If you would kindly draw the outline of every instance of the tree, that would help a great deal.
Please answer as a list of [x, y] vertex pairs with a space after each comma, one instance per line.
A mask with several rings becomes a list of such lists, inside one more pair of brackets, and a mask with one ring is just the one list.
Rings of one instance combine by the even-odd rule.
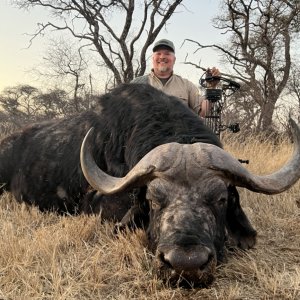
[[295, 62], [292, 67], [291, 71], [291, 75], [289, 79], [289, 81], [287, 85], [287, 90], [288, 96], [293, 97], [294, 100], [295, 98], [298, 108], [296, 112], [295, 110], [292, 112], [295, 116], [295, 113], [299, 123], [300, 121], [300, 65], [298, 60], [298, 63]]
[[269, 129], [271, 125], [276, 103], [287, 84], [289, 78], [292, 60], [291, 55], [291, 44], [293, 40], [299, 32], [299, 21], [300, 5], [298, 0], [226, 0], [222, 9], [223, 13], [216, 17], [214, 21], [215, 26], [230, 36], [226, 45], [203, 45], [194, 40], [186, 40], [196, 44], [199, 50], [207, 47], [214, 48], [222, 52], [225, 60], [231, 64], [235, 72], [233, 77], [243, 83], [246, 88], [247, 85], [249, 95], [258, 106], [259, 110], [256, 119], [256, 126], [258, 130], [265, 130]]
[[[64, 31], [68, 32], [80, 42], [82, 46], [92, 46], [100, 56], [105, 66], [112, 72], [115, 81], [114, 84], [118, 84], [131, 81], [136, 76], [143, 75], [146, 69], [146, 52], [149, 46], [153, 43], [160, 31], [183, 0], [146, 0], [140, 1], [130, 0], [126, 1], [120, 0], [83, 0], [79, 1], [75, 0], [16, 0], [13, 2], [20, 7], [30, 9], [34, 7], [43, 7], [49, 10], [55, 18], [53, 22], [51, 21], [40, 25], [33, 37], [33, 39], [40, 34], [45, 33], [47, 29], [54, 29], [58, 31]], [[143, 37], [145, 42], [139, 46]]]
[[29, 85], [21, 85], [16, 87], [10, 88], [6, 88], [0, 96], [0, 102], [2, 109], [6, 112], [7, 116], [6, 121], [10, 121], [16, 129], [24, 124], [32, 122], [39, 113], [41, 106], [36, 100], [39, 92], [36, 88]]
[[74, 107], [74, 103], [73, 99], [68, 97], [66, 91], [58, 89], [43, 92], [36, 88], [29, 85], [21, 85], [5, 89], [0, 95], [0, 128], [4, 128], [6, 133], [6, 128], [13, 130], [20, 128], [25, 125], [31, 123], [44, 120], [48, 120], [71, 115], [78, 112], [78, 108], [79, 107], [81, 112], [88, 108], [84, 106], [87, 102], [85, 98], [78, 98], [78, 107]]
[[60, 39], [58, 40], [52, 40], [44, 57], [43, 60], [42, 66], [38, 68], [37, 73], [41, 76], [45, 78], [55, 79], [56, 82], [59, 82], [59, 86], [63, 86], [64, 91], [70, 88], [70, 90], [73, 94], [73, 104], [74, 112], [80, 112], [82, 109], [80, 100], [84, 95], [92, 90], [90, 88], [87, 93], [86, 85], [88, 82], [87, 74], [88, 68], [88, 64], [82, 52], [82, 48], [77, 48], [75, 44], [69, 41]]
[[253, 101], [251, 96], [249, 94], [249, 90], [246, 84], [242, 84], [240, 90], [228, 97], [227, 97], [222, 114], [223, 114], [222, 119], [224, 124], [228, 125], [234, 123], [238, 123], [242, 129], [243, 133], [252, 131], [255, 129], [256, 119], [259, 112], [259, 108], [257, 104]]
[[36, 100], [40, 104], [43, 109], [40, 118], [51, 119], [62, 117], [72, 114], [77, 111], [78, 107], [74, 107], [70, 102], [67, 96], [67, 95], [66, 91], [58, 89], [54, 89], [44, 93], [40, 92], [40, 93]]

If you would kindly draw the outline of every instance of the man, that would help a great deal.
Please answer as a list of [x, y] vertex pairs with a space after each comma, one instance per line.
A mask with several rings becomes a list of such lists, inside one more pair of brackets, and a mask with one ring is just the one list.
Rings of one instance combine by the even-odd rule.
[[[153, 67], [150, 74], [135, 78], [132, 82], [137, 83], [148, 83], [156, 88], [161, 90], [168, 94], [179, 98], [200, 116], [204, 117], [209, 106], [209, 102], [199, 95], [199, 90], [192, 82], [173, 73], [173, 68], [176, 60], [174, 43], [166, 39], [161, 39], [155, 43], [153, 48], [152, 63]], [[213, 76], [220, 76], [220, 71], [215, 67], [207, 71]], [[211, 88], [215, 88], [219, 81], [214, 80], [209, 83]]]

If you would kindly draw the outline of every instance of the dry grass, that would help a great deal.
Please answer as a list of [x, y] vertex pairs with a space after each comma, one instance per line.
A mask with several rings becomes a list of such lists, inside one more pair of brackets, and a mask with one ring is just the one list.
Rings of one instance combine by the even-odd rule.
[[[287, 192], [274, 196], [267, 196], [253, 193], [246, 190], [240, 190], [242, 205], [255, 228], [258, 230], [258, 242], [256, 248], [246, 252], [229, 253], [228, 262], [218, 268], [216, 281], [210, 288], [190, 290], [172, 289], [164, 285], [156, 276], [151, 264], [152, 256], [144, 247], [145, 237], [143, 232], [127, 233], [116, 238], [112, 232], [112, 224], [101, 224], [97, 216], [60, 217], [54, 214], [42, 214], [37, 209], [16, 203], [9, 194], [3, 194], [0, 203], [0, 227], [1, 231], [0, 248], [0, 299], [20, 300], [24, 299], [121, 299], [231, 299], [300, 299], [300, 229], [299, 218], [300, 210], [297, 206], [300, 194], [300, 187], [299, 183]], [[250, 139], [242, 146], [231, 141], [224, 147], [239, 158], [250, 159], [249, 169], [260, 174], [269, 173], [281, 166], [291, 153], [291, 146], [287, 141], [275, 146], [270, 143], [263, 143]]]

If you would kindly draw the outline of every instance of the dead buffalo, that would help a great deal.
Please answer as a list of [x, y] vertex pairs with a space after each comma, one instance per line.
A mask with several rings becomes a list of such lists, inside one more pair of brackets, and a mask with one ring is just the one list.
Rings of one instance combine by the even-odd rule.
[[173, 283], [188, 282], [197, 286], [206, 286], [212, 282], [217, 263], [222, 261], [224, 254], [224, 245], [228, 234], [241, 249], [248, 249], [255, 244], [256, 232], [251, 225], [241, 207], [235, 186], [243, 187], [259, 193], [274, 194], [285, 191], [297, 181], [300, 176], [300, 153], [299, 146], [300, 130], [295, 123], [291, 121], [295, 142], [295, 151], [292, 159], [276, 173], [265, 176], [258, 176], [250, 173], [234, 158], [223, 150], [218, 137], [180, 100], [162, 93], [148, 85], [136, 84], [128, 84], [120, 86], [99, 98], [93, 109], [72, 117], [34, 125], [25, 128], [21, 131], [3, 139], [0, 144], [0, 183], [1, 191], [6, 190], [11, 191], [17, 200], [36, 205], [43, 211], [54, 210], [63, 213], [101, 213], [104, 219], [113, 219], [121, 226], [130, 225], [143, 226], [147, 232], [149, 247], [156, 255], [155, 263], [161, 276]]

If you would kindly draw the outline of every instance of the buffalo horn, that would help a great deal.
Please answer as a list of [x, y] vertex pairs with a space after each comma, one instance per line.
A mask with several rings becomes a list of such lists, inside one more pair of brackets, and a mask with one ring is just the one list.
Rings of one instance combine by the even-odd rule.
[[152, 178], [161, 176], [166, 172], [182, 172], [182, 164], [189, 165], [194, 174], [199, 173], [205, 174], [208, 170], [215, 172], [216, 176], [222, 176], [224, 180], [233, 185], [246, 188], [253, 191], [266, 194], [275, 194], [283, 192], [293, 185], [300, 177], [300, 128], [291, 118], [290, 122], [294, 141], [294, 152], [290, 160], [280, 169], [276, 172], [269, 175], [262, 176], [253, 174], [246, 169], [238, 160], [222, 149], [214, 145], [202, 143], [186, 144], [171, 143], [158, 146], [145, 155], [140, 161], [125, 177], [119, 178], [108, 175], [98, 167], [93, 158], [90, 149], [91, 129], [87, 134], [82, 144], [80, 157], [83, 173], [90, 185], [95, 189], [105, 194], [111, 194], [119, 192], [132, 185], [141, 185]]
[[100, 169], [97, 165], [92, 155], [91, 150], [91, 141], [93, 129], [92, 127], [87, 133], [82, 143], [81, 148], [80, 156], [81, 166], [83, 173], [86, 179], [93, 188], [100, 192], [104, 194], [113, 194], [123, 190], [131, 184], [139, 179], [140, 181], [148, 175], [152, 173], [154, 166], [147, 164], [138, 168], [135, 168], [135, 172], [130, 172], [124, 177], [120, 178], [111, 176]]
[[294, 120], [290, 119], [290, 123], [294, 142], [294, 149], [293, 154], [289, 161], [276, 172], [268, 175], [259, 176], [251, 173], [245, 168], [238, 161], [233, 158], [230, 159], [228, 153], [216, 154], [221, 151], [220, 148], [211, 158], [211, 168], [223, 172], [233, 185], [246, 188], [252, 191], [267, 194], [277, 194], [287, 190], [289, 188], [300, 178], [300, 129]]

